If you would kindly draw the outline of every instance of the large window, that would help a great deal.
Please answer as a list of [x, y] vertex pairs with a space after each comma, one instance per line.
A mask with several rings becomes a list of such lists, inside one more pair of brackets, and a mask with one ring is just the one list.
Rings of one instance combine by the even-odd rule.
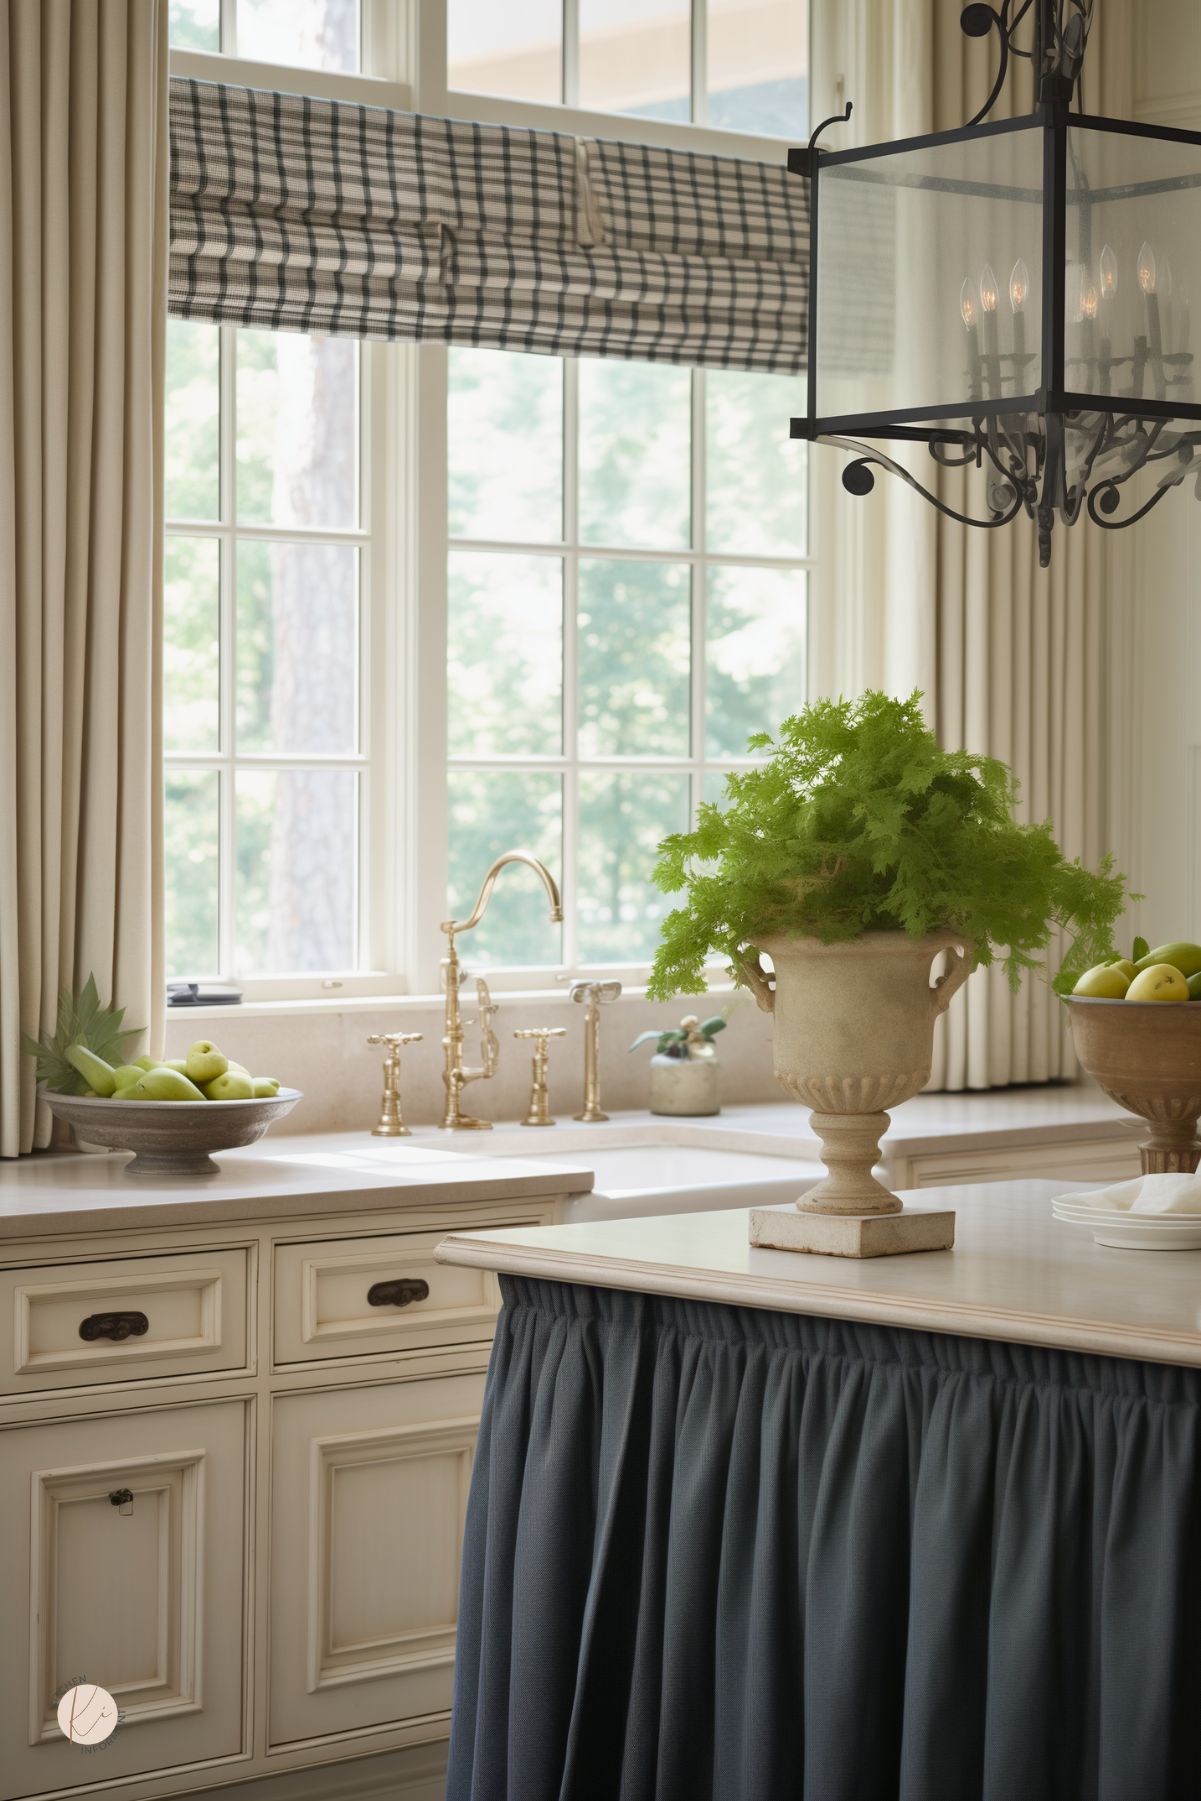
[[[788, 378], [452, 349], [387, 346], [170, 321], [168, 340], [165, 688], [167, 949], [171, 977], [236, 979], [249, 996], [432, 990], [443, 918], [469, 909], [490, 858], [518, 843], [540, 854], [562, 880], [566, 921], [556, 930], [524, 872], [508, 873], [471, 948], [504, 987], [604, 965], [633, 975], [649, 958], [667, 902], [650, 883], [657, 845], [747, 761], [747, 734], [774, 724], [804, 699], [809, 555], [804, 450], [786, 441], [801, 384]], [[588, 108], [609, 112], [609, 134], [711, 149], [723, 130], [805, 137], [805, 5], [783, 0], [521, 0], [170, 0], [173, 66], [179, 72], [462, 114], [474, 82], [473, 114], [583, 130]], [[783, 147], [725, 136], [719, 147], [782, 158]]]
[[518, 881], [498, 895], [472, 942], [473, 958], [508, 964], [636, 965], [650, 959], [667, 902], [650, 881], [658, 841], [686, 827], [699, 800], [718, 796], [727, 770], [747, 764], [747, 737], [793, 711], [805, 695], [806, 532], [803, 452], [787, 443], [787, 418], [801, 406], [796, 382], [788, 378], [600, 361], [573, 362], [464, 349], [450, 352], [449, 406], [448, 737], [449, 894], [452, 910], [467, 911], [488, 859], [516, 842], [534, 850], [563, 875], [566, 917], [560, 945]]
[[358, 348], [348, 340], [226, 329], [174, 320], [169, 323], [165, 668], [167, 943], [170, 975], [268, 977], [356, 969], [363, 959], [368, 867], [364, 837], [368, 776], [363, 595]]
[[808, 32], [806, 0], [656, 0], [523, 0], [523, 4], [501, 4], [496, 0], [448, 0], [448, 84], [452, 90], [735, 131], [796, 139], [804, 136], [807, 111]]

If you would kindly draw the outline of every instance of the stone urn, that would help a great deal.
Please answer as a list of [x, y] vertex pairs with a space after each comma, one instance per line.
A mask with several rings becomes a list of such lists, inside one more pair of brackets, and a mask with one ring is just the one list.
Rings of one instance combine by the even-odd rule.
[[1103, 1092], [1120, 1106], [1150, 1123], [1152, 1129], [1140, 1148], [1144, 1173], [1195, 1172], [1201, 1151], [1196, 1132], [1201, 1109], [1201, 1002], [1145, 1002], [1070, 996], [1065, 998], [1077, 1059]]
[[[972, 945], [950, 929], [914, 939], [900, 930], [868, 933], [854, 940], [827, 944], [812, 937], [773, 935], [761, 938], [740, 972], [761, 1006], [774, 1014], [774, 1074], [790, 1094], [812, 1109], [812, 1125], [821, 1142], [827, 1177], [797, 1201], [795, 1211], [757, 1210], [752, 1213], [751, 1243], [856, 1257], [950, 1247], [954, 1237], [954, 1213], [911, 1212], [872, 1174], [891, 1108], [921, 1092], [931, 1074], [935, 1022], [976, 965]], [[770, 956], [774, 973], [766, 973], [759, 954]], [[945, 954], [946, 967], [936, 976], [936, 963]]]

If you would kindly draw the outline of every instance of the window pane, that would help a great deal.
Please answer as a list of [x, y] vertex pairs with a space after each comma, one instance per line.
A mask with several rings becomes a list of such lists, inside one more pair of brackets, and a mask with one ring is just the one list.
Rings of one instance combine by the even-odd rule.
[[562, 564], [559, 558], [452, 552], [449, 561], [448, 659], [448, 736], [451, 755], [556, 755], [562, 750]]
[[169, 751], [215, 753], [219, 748], [219, 545], [215, 539], [186, 538], [168, 535], [165, 548], [164, 641], [164, 747]]
[[774, 732], [782, 720], [805, 704], [806, 578], [804, 572], [741, 568], [710, 568], [707, 593], [706, 753], [707, 757], [746, 757], [748, 735], [759, 730]]
[[686, 829], [689, 816], [689, 777], [646, 771], [616, 773], [581, 771], [577, 909], [579, 958], [584, 962], [633, 962], [649, 959], [656, 947], [660, 922], [674, 903], [652, 885], [651, 877], [659, 842], [669, 833]]
[[213, 52], [219, 51], [219, 0], [169, 0], [169, 43], [172, 48]]
[[688, 755], [690, 739], [690, 584], [687, 566], [628, 560], [581, 561], [579, 605], [580, 754], [587, 756], [640, 755]]
[[[490, 862], [505, 851], [520, 847], [539, 857], [562, 885], [562, 804], [560, 776], [552, 773], [452, 770], [449, 777], [449, 875], [447, 904], [450, 917], [463, 918], [469, 915]], [[549, 922], [547, 896], [539, 878], [529, 869], [515, 864], [501, 873], [483, 922], [461, 942], [462, 956], [468, 968], [485, 964], [554, 965], [562, 960], [561, 926]], [[465, 989], [465, 1006], [473, 1013], [471, 985]]]
[[307, 973], [354, 968], [356, 960], [358, 776], [352, 771], [299, 769], [242, 771], [236, 775], [236, 910], [237, 968], [241, 974]]
[[347, 339], [239, 330], [237, 338], [236, 418], [237, 507], [239, 521], [305, 528], [354, 528], [358, 522], [358, 395], [357, 346]]
[[539, 102], [558, 103], [562, 97], [562, 0], [520, 0], [520, 4], [498, 4], [496, 0], [448, 0], [448, 86], [453, 89]]
[[468, 349], [450, 349], [449, 360], [448, 435], [449, 530], [452, 537], [552, 543], [562, 538], [562, 363], [560, 359]]
[[218, 903], [219, 778], [216, 771], [194, 771], [167, 767], [164, 793], [166, 962], [169, 979], [191, 980], [219, 974]]
[[688, 546], [690, 526], [690, 372], [686, 369], [618, 361], [582, 360], [579, 366], [579, 407], [580, 530], [582, 541], [614, 547], [666, 549]]
[[579, 0], [579, 103], [583, 108], [685, 122], [690, 119], [690, 0]]
[[219, 406], [219, 329], [214, 325], [174, 320], [168, 321], [166, 346], [165, 465], [165, 502], [167, 518], [217, 520], [219, 513], [219, 451], [218, 428]]
[[315, 755], [354, 753], [358, 747], [358, 552], [351, 547], [242, 540], [237, 547], [237, 750]]
[[707, 503], [706, 516], [707, 549], [747, 555], [793, 556], [805, 554], [807, 525], [804, 445], [789, 439], [790, 418], [805, 409], [804, 385], [800, 378], [731, 371], [709, 371], [705, 378], [707, 407], [706, 474]]
[[708, 119], [712, 126], [802, 141], [808, 136], [808, 0], [708, 0]]
[[357, 71], [360, 67], [360, 0], [237, 0], [237, 47], [239, 57], [315, 69]]

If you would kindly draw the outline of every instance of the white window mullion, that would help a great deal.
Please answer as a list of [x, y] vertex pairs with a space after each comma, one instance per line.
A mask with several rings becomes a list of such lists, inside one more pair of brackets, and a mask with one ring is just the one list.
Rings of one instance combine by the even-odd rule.
[[578, 106], [579, 86], [579, 10], [580, 0], [562, 0], [562, 84], [561, 91], [564, 104], [571, 107]]
[[[563, 867], [562, 880], [565, 900], [562, 945], [563, 962], [569, 972], [577, 966], [577, 887], [579, 863], [579, 788], [578, 757], [579, 703], [578, 614], [579, 588], [579, 365], [575, 358], [563, 359], [563, 534], [569, 548], [564, 555], [563, 575], [563, 748], [566, 764], [562, 780]], [[576, 0], [566, 0], [571, 9]]]
[[219, 517], [222, 529], [219, 557], [219, 711], [222, 764], [219, 780], [218, 911], [219, 967], [224, 978], [232, 981], [236, 967], [236, 820], [235, 805], [236, 723], [236, 397], [236, 329], [221, 326], [219, 350]]
[[707, 69], [707, 16], [708, 0], [692, 0], [691, 11], [691, 119], [694, 126], [704, 127], [708, 122]]

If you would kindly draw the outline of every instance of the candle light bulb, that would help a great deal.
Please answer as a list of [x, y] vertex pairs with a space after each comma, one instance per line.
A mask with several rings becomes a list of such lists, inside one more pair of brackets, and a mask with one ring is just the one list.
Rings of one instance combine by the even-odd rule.
[[1012, 312], [1017, 313], [1022, 312], [1030, 290], [1030, 277], [1028, 268], [1024, 260], [1019, 258], [1015, 263], [1011, 272], [1009, 286], [1009, 295]]
[[1082, 290], [1080, 301], [1080, 315], [1082, 320], [1095, 320], [1098, 314], [1099, 303], [1097, 289], [1090, 280]]
[[1100, 290], [1102, 299], [1111, 299], [1116, 293], [1118, 282], [1118, 260], [1111, 246], [1107, 242], [1100, 253], [1099, 264]]
[[975, 297], [970, 278], [965, 278], [961, 289], [960, 300], [960, 309], [965, 327], [969, 331], [974, 328], [976, 321], [976, 310]]
[[1138, 278], [1140, 287], [1144, 295], [1153, 296], [1157, 291], [1157, 268], [1155, 254], [1149, 243], [1144, 241], [1138, 254]]
[[991, 264], [986, 264], [981, 272], [979, 285], [981, 305], [985, 313], [996, 313], [999, 296], [999, 285]]

